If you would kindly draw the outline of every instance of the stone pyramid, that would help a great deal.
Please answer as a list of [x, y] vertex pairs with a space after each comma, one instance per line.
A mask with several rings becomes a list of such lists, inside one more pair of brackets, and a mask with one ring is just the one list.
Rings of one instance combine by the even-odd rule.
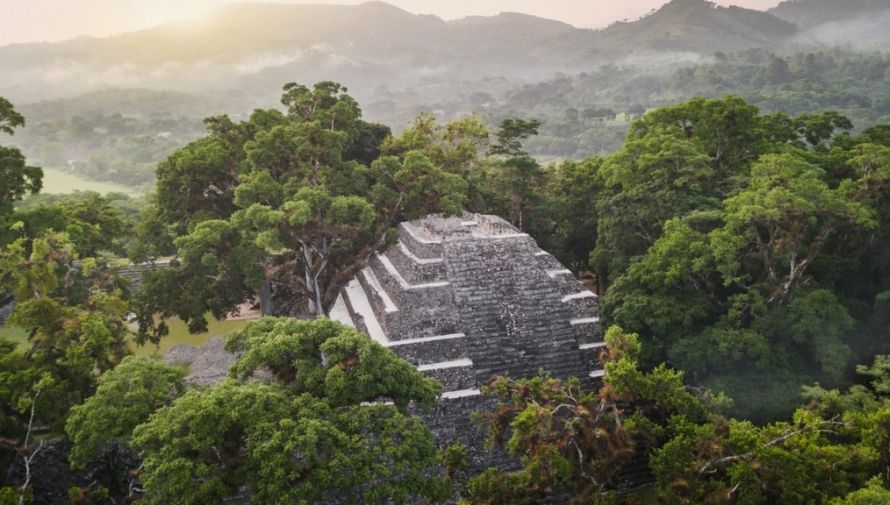
[[596, 295], [584, 287], [555, 257], [539, 248], [534, 240], [497, 216], [468, 214], [458, 217], [431, 216], [399, 225], [399, 243], [372, 257], [368, 266], [342, 290], [330, 317], [360, 330], [444, 384], [443, 401], [479, 396], [479, 388], [495, 376], [526, 377], [544, 370], [558, 377], [600, 378], [604, 373], [598, 357], [603, 346], [599, 324]]

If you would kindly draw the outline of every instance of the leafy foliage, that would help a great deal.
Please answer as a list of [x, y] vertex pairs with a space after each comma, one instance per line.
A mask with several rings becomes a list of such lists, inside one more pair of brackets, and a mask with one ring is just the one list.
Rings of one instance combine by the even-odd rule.
[[[39, 192], [42, 186], [42, 169], [27, 165], [24, 155], [16, 148], [0, 146], [0, 224], [5, 226], [4, 222], [13, 209], [13, 204], [21, 199], [28, 193], [33, 194]], [[15, 110], [10, 102], [4, 98], [0, 97], [0, 132], [13, 135], [16, 128], [24, 126], [25, 122], [24, 117]]]
[[[644, 335], [646, 363], [652, 365], [666, 359], [688, 372], [692, 381], [727, 393], [735, 399], [735, 414], [766, 421], [789, 413], [798, 402], [798, 386], [816, 381], [835, 384], [842, 379], [853, 356], [850, 335], [858, 321], [850, 314], [853, 306], [873, 303], [888, 281], [885, 274], [867, 288], [848, 284], [838, 272], [857, 263], [880, 264], [883, 253], [858, 245], [884, 240], [882, 198], [885, 193], [887, 160], [869, 137], [850, 137], [847, 119], [830, 112], [791, 118], [775, 115], [765, 116], [731, 96], [719, 101], [700, 100], [650, 113], [632, 127], [625, 149], [608, 158], [599, 173], [607, 186], [598, 203], [597, 239], [590, 263], [600, 276], [611, 281], [603, 305], [609, 320]], [[858, 257], [854, 263], [841, 258]], [[771, 391], [765, 402], [763, 391]]]
[[[411, 150], [402, 158], [378, 158], [382, 129], [362, 121], [359, 106], [338, 83], [322, 82], [311, 88], [292, 83], [285, 86], [282, 101], [288, 113], [256, 110], [248, 121], [236, 124], [224, 116], [207, 120], [210, 134], [175, 153], [158, 168], [157, 210], [142, 231], [162, 238], [172, 229], [179, 261], [173, 271], [158, 273], [149, 279], [138, 305], [141, 338], [158, 338], [166, 332], [154, 315], [179, 315], [195, 332], [205, 328], [204, 314], [209, 311], [220, 317], [264, 290], [290, 294], [295, 300], [277, 311], [290, 314], [326, 314], [342, 286], [363, 264], [370, 253], [385, 242], [386, 231], [399, 219], [428, 212], [460, 212], [467, 186], [456, 176], [440, 169], [427, 155]], [[264, 313], [272, 310], [268, 300], [260, 300]]]
[[661, 367], [649, 373], [642, 373], [636, 364], [640, 346], [637, 336], [612, 326], [607, 333], [605, 357], [607, 378], [597, 393], [585, 392], [576, 378], [565, 381], [546, 376], [515, 380], [495, 378], [483, 392], [500, 400], [494, 411], [480, 413], [479, 418], [489, 429], [492, 443], [502, 443], [510, 453], [522, 457], [522, 469], [515, 472], [502, 472], [492, 468], [470, 480], [466, 494], [471, 503], [539, 503], [553, 492], [566, 491], [571, 497], [571, 503], [612, 503], [622, 469], [632, 463], [636, 454], [644, 454], [664, 438], [665, 425], [677, 415], [702, 420], [708, 411], [703, 400], [688, 391], [682, 382], [682, 374]]
[[72, 466], [82, 468], [105, 447], [113, 443], [127, 442], [135, 427], [147, 421], [153, 412], [170, 403], [183, 393], [184, 387], [182, 381], [183, 371], [172, 368], [152, 359], [128, 356], [116, 367], [103, 374], [98, 380], [96, 392], [83, 403], [72, 408], [65, 425], [65, 430], [73, 444], [70, 456]]
[[522, 469], [510, 473], [490, 469], [472, 478], [462, 495], [470, 503], [539, 503], [552, 496], [568, 496], [572, 503], [615, 503], [615, 493], [622, 485], [622, 469], [647, 457], [655, 480], [659, 503], [759, 504], [772, 503], [874, 503], [880, 503], [887, 491], [881, 478], [871, 478], [888, 463], [886, 391], [880, 389], [886, 378], [885, 356], [878, 359], [874, 367], [862, 367], [861, 371], [875, 378], [871, 387], [858, 386], [844, 394], [815, 387], [806, 390], [813, 403], [797, 410], [791, 419], [761, 426], [719, 414], [727, 399], [684, 386], [682, 373], [660, 366], [650, 372], [641, 372], [635, 358], [641, 349], [637, 337], [613, 326], [607, 333], [606, 366], [607, 373], [597, 393], [586, 392], [576, 381], [565, 382], [544, 376], [516, 381], [496, 378], [486, 391], [501, 401], [494, 409], [480, 414], [494, 440], [505, 444], [509, 451], [522, 457]]
[[[240, 494], [245, 485], [252, 503], [321, 502], [335, 498], [370, 503], [404, 503], [414, 495], [438, 500], [448, 495], [448, 482], [435, 475], [436, 449], [431, 433], [419, 420], [404, 411], [410, 401], [429, 405], [441, 391], [441, 387], [359, 332], [322, 318], [312, 321], [266, 318], [229, 337], [227, 348], [243, 352], [232, 369], [233, 378], [211, 388], [191, 390], [172, 404], [159, 410], [133, 432], [132, 443], [144, 456], [144, 482], [149, 503], [210, 503]], [[249, 379], [263, 370], [271, 370], [271, 381], [257, 382]], [[373, 403], [385, 398], [395, 400], [395, 406]]]

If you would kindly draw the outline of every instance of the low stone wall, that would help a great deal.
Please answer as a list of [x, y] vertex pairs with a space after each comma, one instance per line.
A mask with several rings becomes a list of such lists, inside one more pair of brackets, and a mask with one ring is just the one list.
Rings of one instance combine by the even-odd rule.
[[117, 274], [129, 281], [129, 288], [132, 293], [139, 292], [142, 288], [144, 272], [158, 269], [170, 267], [170, 260], [164, 260], [155, 262], [130, 265], [116, 270]]
[[424, 234], [410, 223], [401, 223], [399, 226], [400, 238], [402, 242], [410, 252], [419, 258], [424, 259], [433, 259], [442, 257], [442, 245], [441, 241], [421, 239], [420, 235]]

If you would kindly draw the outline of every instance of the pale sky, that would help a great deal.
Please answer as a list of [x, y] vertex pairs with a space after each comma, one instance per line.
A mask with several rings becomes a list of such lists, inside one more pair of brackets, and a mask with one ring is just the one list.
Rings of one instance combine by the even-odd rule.
[[[105, 36], [154, 26], [169, 21], [199, 17], [210, 8], [232, 2], [231, 0], [0, 0], [0, 45], [17, 42], [54, 41], [67, 39], [80, 35]], [[559, 20], [581, 27], [601, 27], [622, 19], [635, 19], [664, 4], [667, 0], [388, 0], [393, 4], [414, 13], [434, 14], [445, 19], [453, 19], [471, 15], [492, 15], [505, 11], [522, 12], [542, 17]], [[776, 5], [781, 0], [716, 0], [721, 5], [737, 5], [762, 10]], [[362, 0], [265, 0], [283, 3], [361, 3]]]

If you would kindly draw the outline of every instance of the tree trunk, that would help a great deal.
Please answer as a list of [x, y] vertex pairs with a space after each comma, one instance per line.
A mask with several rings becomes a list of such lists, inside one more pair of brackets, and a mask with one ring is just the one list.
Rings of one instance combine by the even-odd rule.
[[269, 279], [265, 279], [261, 282], [259, 297], [260, 295], [260, 306], [261, 314], [264, 316], [272, 315], [272, 302], [271, 285]]

